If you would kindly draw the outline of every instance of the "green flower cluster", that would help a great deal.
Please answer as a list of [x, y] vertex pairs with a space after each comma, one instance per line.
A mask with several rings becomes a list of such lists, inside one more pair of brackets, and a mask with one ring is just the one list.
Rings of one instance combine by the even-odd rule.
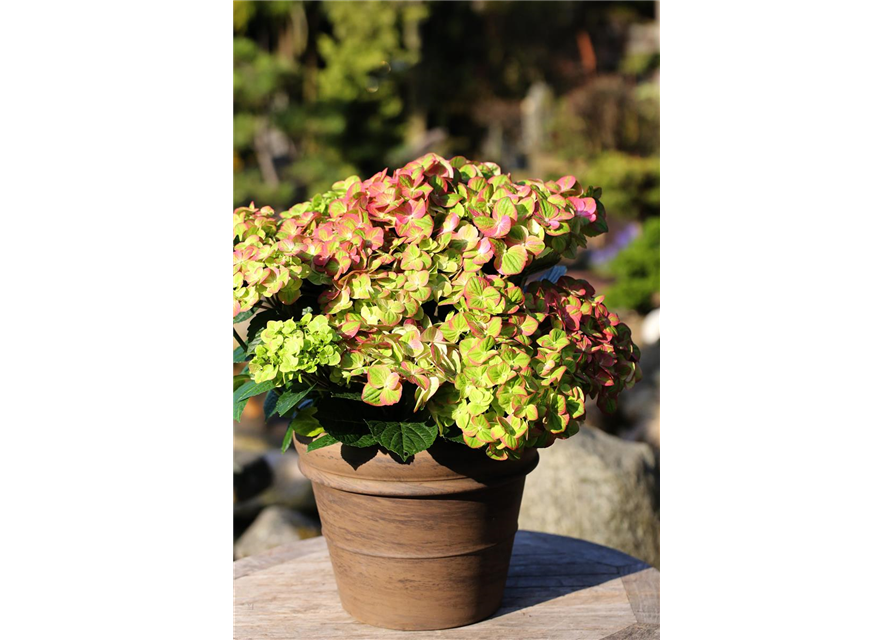
[[315, 373], [320, 365], [334, 366], [340, 363], [343, 349], [338, 343], [341, 339], [325, 316], [305, 313], [298, 323], [291, 319], [284, 321], [270, 321], [260, 335], [261, 340], [249, 365], [249, 369], [255, 382], [259, 383], [274, 380], [276, 387], [282, 386], [296, 378], [302, 382], [302, 373]]

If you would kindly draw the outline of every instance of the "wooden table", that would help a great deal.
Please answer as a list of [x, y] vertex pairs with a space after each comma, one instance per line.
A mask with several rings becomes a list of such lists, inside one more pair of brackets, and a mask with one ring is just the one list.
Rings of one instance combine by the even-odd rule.
[[659, 573], [653, 567], [615, 550], [573, 538], [519, 530], [515, 540], [511, 566], [502, 607], [492, 617], [473, 625], [448, 630], [411, 632], [382, 629], [356, 622], [341, 608], [324, 538], [315, 538], [284, 545], [266, 553], [234, 562], [234, 637], [257, 639], [281, 638], [334, 639], [399, 639], [433, 638], [473, 640], [622, 640], [659, 638]]

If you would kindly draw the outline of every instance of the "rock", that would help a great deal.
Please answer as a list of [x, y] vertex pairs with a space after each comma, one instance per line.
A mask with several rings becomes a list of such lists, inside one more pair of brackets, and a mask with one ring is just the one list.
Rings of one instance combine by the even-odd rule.
[[319, 523], [308, 516], [277, 506], [271, 506], [265, 508], [236, 542], [234, 546], [234, 556], [236, 560], [271, 549], [284, 544], [321, 535], [321, 529]]
[[272, 468], [263, 457], [259, 457], [246, 463], [239, 463], [239, 457], [234, 453], [234, 503], [244, 502], [260, 494], [270, 486], [273, 480]]
[[659, 567], [659, 480], [655, 454], [647, 444], [624, 441], [596, 429], [582, 427], [578, 434], [540, 451], [540, 463], [527, 479], [521, 509], [519, 526], [524, 529], [572, 536], [614, 548]]
[[[316, 510], [315, 501], [310, 481], [302, 474], [298, 466], [298, 454], [291, 450], [285, 454], [270, 449], [261, 456], [247, 454], [246, 452], [234, 452], [234, 461], [238, 470], [242, 469], [244, 477], [249, 470], [255, 470], [257, 478], [256, 486], [260, 486], [264, 466], [269, 470], [270, 478], [259, 495], [240, 491], [239, 483], [235, 485], [237, 501], [234, 506], [234, 515], [241, 517], [254, 515], [265, 507], [280, 506], [313, 514]], [[241, 500], [243, 496], [250, 499]], [[239, 476], [234, 474], [234, 480]], [[242, 486], [246, 485], [243, 479]]]

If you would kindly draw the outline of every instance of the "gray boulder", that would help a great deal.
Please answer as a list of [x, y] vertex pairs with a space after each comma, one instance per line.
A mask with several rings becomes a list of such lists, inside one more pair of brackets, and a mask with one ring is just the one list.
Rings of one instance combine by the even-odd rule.
[[292, 542], [321, 535], [321, 530], [319, 522], [309, 517], [294, 511], [276, 506], [271, 506], [265, 508], [236, 542], [234, 546], [234, 556], [236, 560], [252, 555]]
[[578, 434], [540, 451], [540, 464], [527, 478], [518, 526], [524, 529], [576, 537], [617, 549], [659, 568], [659, 479], [655, 454], [647, 444], [624, 441], [594, 428], [582, 427]]

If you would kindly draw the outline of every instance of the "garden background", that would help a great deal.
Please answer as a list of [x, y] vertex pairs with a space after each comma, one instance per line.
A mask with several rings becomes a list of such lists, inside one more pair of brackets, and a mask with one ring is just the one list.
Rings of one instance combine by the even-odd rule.
[[[591, 405], [586, 413], [590, 428], [541, 452], [541, 465], [527, 481], [520, 527], [575, 536], [612, 546], [659, 566], [659, 463], [660, 441], [659, 368], [659, 137], [659, 4], [654, 2], [233, 2], [233, 119], [234, 207], [253, 202], [280, 210], [309, 198], [352, 173], [364, 178], [430, 152], [496, 162], [515, 178], [553, 179], [572, 173], [585, 185], [602, 186], [610, 232], [593, 240], [576, 262], [564, 264], [572, 275], [589, 280], [630, 327], [642, 353], [643, 382], [621, 396], [619, 411], [608, 418]], [[262, 397], [251, 402], [234, 428], [234, 558], [239, 558], [319, 531], [310, 486], [299, 474], [295, 454], [278, 452], [286, 424], [265, 424]]]

